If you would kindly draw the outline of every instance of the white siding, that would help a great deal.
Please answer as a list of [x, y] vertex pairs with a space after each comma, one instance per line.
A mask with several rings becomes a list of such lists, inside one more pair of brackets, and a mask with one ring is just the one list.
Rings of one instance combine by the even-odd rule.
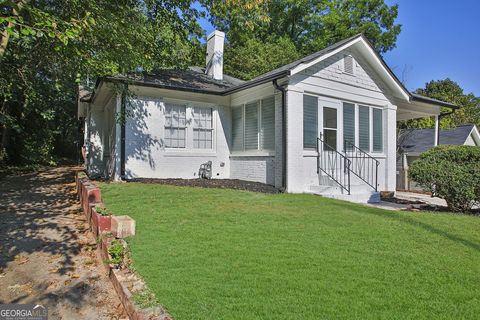
[[[395, 153], [392, 154], [390, 146], [396, 146], [396, 137], [395, 132], [396, 122], [395, 113], [396, 108], [391, 101], [393, 101], [383, 83], [378, 80], [369, 67], [355, 51], [343, 51], [291, 77], [287, 105], [287, 130], [288, 158], [287, 162], [288, 178], [288, 192], [307, 192], [310, 186], [319, 185], [320, 181], [317, 172], [316, 152], [312, 150], [304, 150], [297, 147], [303, 143], [303, 124], [302, 120], [303, 108], [302, 100], [303, 94], [319, 96], [320, 101], [327, 101], [339, 108], [338, 119], [340, 145], [343, 140], [343, 101], [371, 107], [376, 107], [384, 109], [383, 124], [384, 135], [383, 140], [384, 151], [380, 153], [371, 154], [380, 161], [378, 179], [380, 191], [386, 190], [393, 191], [395, 187]], [[352, 54], [354, 74], [344, 73], [344, 54]], [[371, 146], [372, 132], [368, 132], [369, 143]], [[354, 128], [358, 137], [358, 124]], [[358, 121], [358, 114], [354, 120]], [[320, 115], [318, 121], [322, 121]]]

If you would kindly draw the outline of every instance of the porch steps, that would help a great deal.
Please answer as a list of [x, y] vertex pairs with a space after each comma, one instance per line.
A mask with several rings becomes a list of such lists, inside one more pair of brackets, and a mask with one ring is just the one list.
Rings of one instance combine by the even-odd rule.
[[373, 190], [367, 185], [351, 185], [350, 195], [344, 190], [338, 186], [324, 185], [313, 185], [309, 187], [308, 193], [309, 193], [335, 199], [343, 200], [358, 203], [380, 203], [380, 193]]

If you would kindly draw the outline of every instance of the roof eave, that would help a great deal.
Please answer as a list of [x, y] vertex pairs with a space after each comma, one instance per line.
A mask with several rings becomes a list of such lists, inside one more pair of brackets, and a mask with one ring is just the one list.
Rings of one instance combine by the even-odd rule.
[[451, 103], [446, 102], [431, 98], [423, 96], [416, 94], [411, 94], [411, 100], [414, 101], [421, 102], [425, 103], [438, 105], [444, 107], [456, 110], [457, 109], [459, 109], [459, 106], [456, 105]]

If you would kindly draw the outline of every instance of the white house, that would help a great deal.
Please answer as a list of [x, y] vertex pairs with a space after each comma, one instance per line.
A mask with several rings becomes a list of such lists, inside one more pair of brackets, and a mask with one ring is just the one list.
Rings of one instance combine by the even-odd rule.
[[[79, 117], [85, 120], [86, 166], [89, 174], [116, 180], [138, 178], [198, 178], [200, 165], [212, 161], [212, 178], [249, 180], [273, 185], [292, 193], [313, 193], [359, 201], [378, 201], [378, 191], [394, 191], [396, 186], [396, 121], [440, 114], [441, 107], [457, 108], [453, 105], [414, 94], [407, 91], [363, 35], [357, 35], [249, 81], [242, 81], [223, 74], [223, 53], [224, 33], [216, 31], [208, 36], [206, 68], [191, 68], [187, 70], [164, 70], [152, 73], [146, 72], [108, 77], [99, 79], [93, 92], [79, 98]], [[133, 94], [125, 95], [119, 90], [122, 86]]]

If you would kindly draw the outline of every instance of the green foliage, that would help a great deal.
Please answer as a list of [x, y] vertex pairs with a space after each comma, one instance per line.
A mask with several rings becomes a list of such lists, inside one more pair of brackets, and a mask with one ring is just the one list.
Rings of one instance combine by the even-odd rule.
[[[334, 43], [359, 33], [364, 33], [380, 54], [395, 48], [396, 39], [401, 30], [401, 26], [395, 23], [398, 13], [398, 5], [389, 6], [382, 0], [324, 0], [320, 1], [308, 0], [281, 0], [279, 1], [259, 1], [258, 5], [251, 10], [237, 7], [232, 8], [230, 1], [215, 3], [210, 12], [210, 20], [218, 29], [226, 31], [232, 57], [246, 58], [243, 54], [252, 52], [252, 47], [258, 47], [250, 42], [264, 43], [263, 47], [258, 48], [261, 56], [274, 55], [282, 55], [283, 51], [270, 51], [272, 42], [276, 48], [285, 43], [285, 39], [289, 39], [296, 49], [296, 53], [288, 46], [288, 56], [277, 59], [290, 62], [294, 56], [303, 56], [320, 50]], [[261, 59], [256, 63], [249, 63], [242, 67], [238, 62], [225, 59], [226, 70], [239, 70], [239, 74], [248, 75], [248, 79], [259, 75], [265, 70], [273, 70], [277, 65], [278, 60], [268, 61], [265, 66], [265, 59]]]
[[97, 206], [96, 205], [95, 210], [99, 215], [104, 216], [110, 216], [111, 214], [111, 212], [105, 207], [101, 206]]
[[133, 300], [136, 306], [143, 309], [152, 307], [160, 305], [153, 291], [147, 287], [145, 287], [142, 291], [138, 292], [134, 292], [132, 295]]
[[[443, 80], [433, 80], [427, 83], [424, 88], [417, 89], [415, 92], [424, 96], [451, 103], [452, 103], [460, 107], [452, 114], [441, 119], [441, 128], [444, 129], [454, 128], [456, 126], [464, 124], [475, 124], [480, 127], [480, 98], [475, 96], [473, 93], [465, 94], [463, 89], [455, 82], [448, 78]], [[435, 117], [429, 117], [425, 118], [403, 121], [398, 125], [402, 128], [431, 128], [435, 127]], [[448, 112], [452, 110], [443, 107], [442, 112]]]
[[124, 246], [120, 241], [116, 240], [115, 240], [110, 243], [110, 244], [108, 248], [108, 252], [111, 258], [110, 257], [109, 263], [116, 265], [121, 265], [123, 262], [125, 254], [125, 250]]
[[265, 40], [261, 40], [253, 38], [245, 41], [241, 46], [235, 47], [227, 47], [225, 54], [225, 61], [229, 61], [225, 65], [225, 72], [230, 75], [234, 76], [241, 79], [250, 79], [260, 74], [262, 74], [300, 58], [300, 55], [297, 51], [293, 42], [288, 37], [278, 38], [270, 38]]
[[448, 206], [451, 210], [456, 211], [467, 212], [476, 204], [480, 204], [480, 147], [466, 146], [451, 146], [443, 145], [431, 149], [420, 156], [420, 158], [413, 162], [409, 169], [409, 176], [427, 190], [432, 192], [432, 194], [446, 200]]
[[480, 232], [480, 218], [472, 216], [442, 213], [389, 211], [305, 194], [263, 194], [224, 189], [207, 189], [136, 183], [118, 184], [101, 183], [102, 198], [108, 207], [118, 214], [129, 214], [136, 222], [137, 233], [129, 242], [134, 266], [174, 319], [428, 319], [444, 318], [451, 314], [460, 319], [476, 319], [480, 311], [477, 298], [480, 294]]
[[195, 19], [201, 14], [190, 6], [193, 1], [123, 0], [113, 2], [108, 0], [79, 0], [75, 1], [9, 1], [0, 3], [0, 37], [2, 48], [0, 59], [0, 154], [0, 161], [9, 164], [37, 163], [54, 164], [56, 159], [64, 157], [77, 159], [80, 148], [81, 135], [76, 118], [78, 83], [91, 88], [97, 77], [142, 69], [147, 71], [155, 68], [174, 67], [179, 68], [190, 64], [191, 57], [202, 33]]

